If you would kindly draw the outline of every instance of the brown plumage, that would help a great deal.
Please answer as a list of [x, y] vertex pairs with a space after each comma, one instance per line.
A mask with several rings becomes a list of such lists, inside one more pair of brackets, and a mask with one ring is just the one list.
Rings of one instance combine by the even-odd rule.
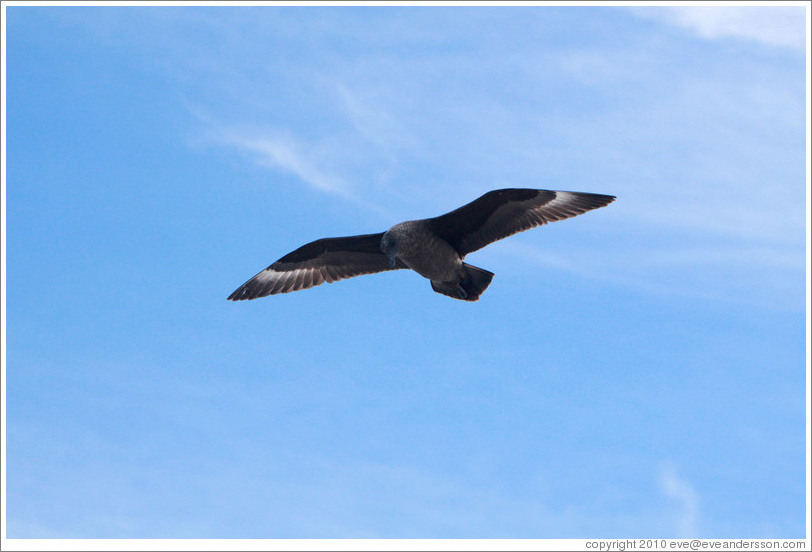
[[489, 192], [472, 202], [441, 216], [399, 223], [383, 233], [315, 240], [286, 255], [252, 278], [231, 294], [229, 300], [244, 300], [305, 289], [326, 282], [331, 283], [344, 278], [395, 269], [410, 268], [430, 280], [434, 291], [461, 300], [476, 301], [490, 283], [494, 273], [463, 263], [464, 256], [493, 242], [539, 225], [572, 217], [614, 202], [615, 196], [587, 193], [529, 189], [503, 189]]

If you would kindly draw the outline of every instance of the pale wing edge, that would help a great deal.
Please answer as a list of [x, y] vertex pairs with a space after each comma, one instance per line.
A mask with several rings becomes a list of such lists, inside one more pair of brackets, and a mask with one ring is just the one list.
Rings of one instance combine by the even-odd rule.
[[461, 256], [468, 254], [494, 242], [531, 228], [573, 217], [610, 204], [615, 200], [615, 196], [578, 192], [556, 191], [554, 199], [534, 204], [534, 199], [502, 205], [490, 215], [480, 229], [461, 239], [457, 245], [457, 249]]

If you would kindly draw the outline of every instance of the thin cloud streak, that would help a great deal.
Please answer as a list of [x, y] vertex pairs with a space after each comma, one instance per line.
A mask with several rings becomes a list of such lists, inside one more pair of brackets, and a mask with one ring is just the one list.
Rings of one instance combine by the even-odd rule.
[[803, 289], [795, 284], [802, 282], [805, 267], [803, 256], [790, 249], [775, 249], [767, 247], [705, 246], [658, 249], [645, 245], [629, 245], [621, 250], [614, 247], [602, 250], [600, 238], [591, 239], [589, 244], [581, 244], [578, 251], [553, 247], [545, 248], [527, 243], [520, 238], [507, 240], [494, 249], [494, 254], [505, 254], [548, 270], [563, 271], [577, 277], [632, 289], [646, 294], [732, 302], [772, 308], [793, 309], [803, 308]]
[[633, 9], [637, 14], [687, 29], [706, 39], [736, 38], [755, 41], [765, 45], [803, 50], [806, 46], [804, 7], [778, 7], [750, 6], [722, 7], [700, 6], [670, 7], [642, 8]]
[[398, 118], [389, 110], [384, 108], [380, 100], [376, 101], [375, 94], [363, 94], [352, 89], [346, 84], [339, 82], [333, 86], [336, 95], [339, 99], [348, 120], [363, 140], [372, 144], [384, 157], [388, 163], [397, 163], [400, 150], [408, 149], [416, 151], [420, 150], [420, 141], [414, 137], [402, 118]]
[[674, 466], [669, 464], [663, 467], [660, 474], [659, 484], [663, 493], [679, 507], [676, 523], [679, 538], [694, 538], [697, 534], [700, 498], [698, 494], [690, 483], [679, 477]]
[[306, 184], [316, 190], [347, 197], [351, 196], [347, 186], [340, 178], [327, 174], [320, 169], [316, 161], [310, 158], [303, 152], [304, 148], [295, 139], [264, 136], [253, 137], [234, 133], [227, 133], [222, 136], [222, 142], [252, 155], [257, 163], [261, 166], [282, 171], [296, 176]]
[[362, 194], [347, 183], [345, 179], [322, 168], [322, 158], [313, 152], [319, 151], [317, 147], [305, 143], [285, 133], [271, 129], [265, 129], [261, 131], [229, 130], [217, 129], [209, 122], [205, 124], [211, 128], [205, 133], [208, 142], [238, 150], [242, 153], [251, 157], [257, 165], [274, 171], [292, 175], [313, 190], [345, 199], [366, 210], [386, 218], [392, 217], [390, 212], [374, 202], [364, 198]]

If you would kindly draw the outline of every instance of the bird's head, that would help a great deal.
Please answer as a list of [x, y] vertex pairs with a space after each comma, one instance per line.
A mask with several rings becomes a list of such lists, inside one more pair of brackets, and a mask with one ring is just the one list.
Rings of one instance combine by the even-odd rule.
[[385, 232], [381, 240], [380, 246], [383, 253], [386, 254], [389, 260], [389, 264], [391, 268], [395, 268], [397, 252], [398, 242], [396, 234], [398, 233], [392, 229], [386, 232]]

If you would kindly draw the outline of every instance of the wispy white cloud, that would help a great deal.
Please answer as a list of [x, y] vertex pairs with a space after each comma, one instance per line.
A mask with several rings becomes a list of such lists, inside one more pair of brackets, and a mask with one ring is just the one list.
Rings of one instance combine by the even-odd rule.
[[415, 150], [419, 148], [419, 141], [407, 126], [402, 117], [396, 116], [391, 108], [384, 107], [386, 98], [377, 98], [375, 93], [368, 90], [361, 91], [352, 88], [345, 83], [340, 82], [333, 85], [336, 95], [339, 99], [349, 122], [358, 133], [359, 137], [370, 143], [378, 150], [391, 162], [396, 160], [399, 151], [405, 149]]
[[530, 263], [541, 269], [535, 277], [548, 278], [556, 272], [563, 272], [576, 277], [634, 289], [643, 294], [721, 301], [765, 307], [795, 310], [804, 307], [804, 257], [792, 248], [744, 246], [740, 243], [669, 246], [658, 248], [646, 243], [628, 243], [619, 249], [613, 239], [597, 235], [580, 239], [576, 250], [562, 237], [551, 241], [543, 240], [544, 246], [535, 246], [536, 240], [532, 236], [512, 238], [493, 246], [484, 254], [503, 255], [520, 259], [522, 263], [509, 262], [498, 266], [513, 267], [526, 273], [531, 269], [523, 264]]
[[677, 474], [676, 468], [669, 463], [661, 468], [659, 480], [661, 490], [677, 507], [676, 527], [678, 534], [678, 538], [691, 538], [697, 536], [700, 497], [691, 484]]
[[670, 6], [654, 8], [637, 8], [635, 12], [646, 17], [660, 20], [689, 30], [706, 39], [733, 38], [752, 40], [766, 45], [799, 49], [806, 48], [805, 12], [803, 7], [729, 6], [724, 7], [714, 6]]
[[349, 196], [349, 190], [345, 182], [338, 177], [327, 173], [320, 168], [318, 162], [295, 138], [270, 135], [253, 135], [231, 131], [227, 131], [219, 135], [218, 141], [252, 155], [257, 164], [291, 174], [297, 177], [306, 184], [316, 190], [344, 196]]
[[[683, 43], [650, 34], [651, 25], [619, 10], [636, 24], [623, 40], [599, 48], [550, 46], [538, 40], [559, 11], [538, 10], [526, 29], [528, 49], [517, 50], [499, 34], [488, 35], [488, 48], [440, 32], [447, 14], [426, 19], [437, 36], [412, 35], [422, 26], [396, 24], [395, 12], [379, 11], [379, 26], [371, 30], [346, 12], [321, 12], [317, 20], [279, 12], [306, 32], [315, 25], [332, 40], [346, 40], [348, 27], [370, 36], [374, 49], [363, 41], [325, 65], [305, 47], [283, 64], [256, 64], [255, 43], [245, 39], [246, 27], [272, 37], [290, 26], [238, 18], [239, 25], [211, 27], [230, 48], [204, 53], [239, 79], [219, 79], [213, 89], [231, 85], [224, 97], [193, 94], [196, 102], [217, 115], [201, 122], [216, 142], [277, 174], [292, 175], [309, 188], [385, 215], [383, 222], [438, 215], [497, 187], [542, 187], [616, 194], [619, 200], [602, 214], [614, 241], [580, 255], [509, 241], [502, 251], [530, 258], [539, 265], [646, 291], [692, 297], [763, 301], [767, 304], [796, 305], [795, 274], [802, 274], [804, 211], [798, 206], [803, 199], [803, 84], [782, 64], [767, 66], [758, 60], [708, 47], [716, 55], [683, 54]], [[666, 7], [636, 9], [633, 13], [686, 28], [709, 38], [736, 37], [773, 45], [792, 45], [805, 38], [802, 8]], [[444, 48], [421, 49], [426, 40], [442, 42]]]
[[280, 173], [291, 175], [313, 190], [344, 199], [369, 212], [391, 217], [391, 213], [375, 201], [368, 190], [351, 185], [341, 175], [341, 167], [331, 170], [336, 165], [335, 161], [340, 155], [336, 153], [335, 148], [343, 146], [331, 146], [299, 139], [286, 132], [267, 127], [257, 130], [233, 129], [223, 129], [208, 123], [209, 128], [206, 133], [209, 142], [226, 146], [250, 157], [258, 165]]

